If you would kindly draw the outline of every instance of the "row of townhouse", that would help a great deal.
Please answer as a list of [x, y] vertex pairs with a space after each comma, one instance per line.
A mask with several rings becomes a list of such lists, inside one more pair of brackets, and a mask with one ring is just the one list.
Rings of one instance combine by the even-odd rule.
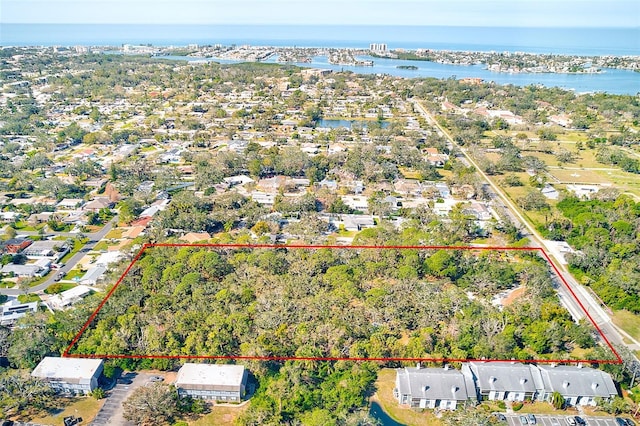
[[437, 368], [406, 367], [397, 371], [394, 395], [400, 404], [408, 405], [413, 408], [423, 408], [455, 410], [459, 404], [473, 404], [485, 400], [510, 401], [551, 401], [552, 395], [556, 392], [563, 396], [568, 406], [596, 406], [598, 397], [607, 400], [618, 395], [617, 387], [609, 374], [600, 370], [582, 366], [550, 365], [546, 366], [511, 362], [469, 362], [462, 364], [461, 371], [449, 367]]

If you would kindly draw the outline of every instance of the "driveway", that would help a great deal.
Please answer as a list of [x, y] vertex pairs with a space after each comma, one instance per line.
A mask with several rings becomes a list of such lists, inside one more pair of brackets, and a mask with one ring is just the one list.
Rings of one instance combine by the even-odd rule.
[[107, 399], [91, 425], [96, 426], [136, 426], [131, 422], [125, 420], [123, 416], [122, 402], [126, 400], [133, 391], [139, 387], [150, 383], [150, 378], [154, 375], [147, 373], [142, 373], [128, 372], [120, 377], [117, 381], [116, 386], [107, 393]]

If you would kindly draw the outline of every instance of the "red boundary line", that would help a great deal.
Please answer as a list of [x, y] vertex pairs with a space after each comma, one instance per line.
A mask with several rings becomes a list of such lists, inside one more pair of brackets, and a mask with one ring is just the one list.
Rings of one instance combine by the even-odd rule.
[[[392, 361], [423, 362], [468, 362], [472, 361], [495, 362], [552, 363], [587, 363], [622, 364], [623, 360], [579, 299], [544, 249], [540, 247], [450, 246], [425, 246], [405, 245], [381, 246], [361, 245], [350, 246], [334, 245], [306, 245], [294, 244], [290, 245], [274, 244], [202, 244], [156, 243], [154, 244], [144, 244], [115, 284], [81, 328], [63, 353], [63, 357], [76, 358], [123, 359], [210, 359], [276, 361], [380, 361], [387, 362]], [[69, 353], [96, 317], [107, 301], [122, 282], [133, 266], [139, 259], [146, 249], [155, 247], [179, 247], [230, 248], [273, 249], [279, 248], [294, 249], [343, 249], [350, 250], [359, 249], [382, 250], [386, 249], [409, 250], [453, 250], [476, 251], [518, 251], [539, 252], [542, 256], [551, 266], [555, 273], [577, 303], [615, 357], [615, 360], [584, 360], [518, 359], [496, 359], [490, 360], [484, 359], [426, 358], [399, 358], [395, 357], [381, 358], [318, 357], [272, 356], [219, 356], [197, 355], [136, 355], [102, 354], [73, 354]]]

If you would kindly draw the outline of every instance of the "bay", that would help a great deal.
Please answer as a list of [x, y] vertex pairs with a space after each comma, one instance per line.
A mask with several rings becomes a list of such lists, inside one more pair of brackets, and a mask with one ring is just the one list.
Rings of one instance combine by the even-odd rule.
[[[81, 24], [3, 24], [0, 29], [0, 45], [5, 46], [51, 46], [58, 45], [119, 46], [123, 44], [150, 44], [158, 46], [184, 46], [190, 44], [204, 44], [354, 48], [367, 49], [370, 43], [386, 43], [389, 49], [401, 48], [410, 49], [424, 48], [438, 50], [518, 52], [588, 55], [640, 56], [640, 28], [544, 28], [409, 26], [363, 26], [231, 25], [150, 25], [116, 24], [89, 25]], [[640, 92], [640, 74], [628, 70], [606, 69], [602, 74], [514, 74], [494, 72], [485, 69], [484, 65], [451, 65], [428, 62], [371, 58], [375, 63], [373, 67], [352, 67], [328, 64], [327, 58], [317, 57], [310, 63], [301, 63], [295, 65], [370, 74], [386, 74], [403, 77], [478, 78], [500, 84], [512, 84], [520, 86], [538, 84], [582, 92], [602, 92], [634, 95]], [[397, 69], [398, 64], [418, 66], [417, 70]]]

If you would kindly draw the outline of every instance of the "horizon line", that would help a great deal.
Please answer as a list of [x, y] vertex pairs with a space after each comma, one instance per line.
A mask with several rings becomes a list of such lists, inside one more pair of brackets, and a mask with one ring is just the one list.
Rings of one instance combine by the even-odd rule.
[[158, 26], [162, 25], [177, 26], [187, 25], [190, 26], [237, 26], [288, 27], [307, 27], [312, 26], [321, 27], [325, 26], [338, 27], [412, 27], [457, 28], [480, 28], [523, 29], [640, 29], [640, 25], [620, 26], [576, 25], [568, 25], [564, 26], [556, 25], [525, 25], [521, 26], [505, 25], [471, 25], [449, 24], [404, 24], [400, 23], [380, 24], [369, 24], [363, 23], [345, 24], [341, 23], [337, 24], [331, 23], [244, 23], [238, 22], [234, 23], [222, 22], [199, 23], [179, 22], [156, 22], [152, 23], [146, 22], [62, 22], [5, 22], [0, 20], [0, 25], [137, 25]]

